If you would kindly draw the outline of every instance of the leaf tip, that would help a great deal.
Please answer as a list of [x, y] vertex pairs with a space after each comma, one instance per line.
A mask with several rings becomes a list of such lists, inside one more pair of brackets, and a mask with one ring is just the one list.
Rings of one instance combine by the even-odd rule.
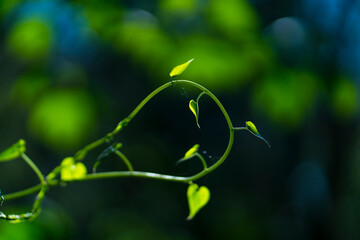
[[174, 67], [171, 71], [169, 75], [170, 75], [171, 79], [172, 78], [181, 74], [185, 71], [188, 66], [194, 59], [195, 58], [193, 58], [188, 61], [184, 63]]
[[196, 144], [192, 147], [185, 153], [184, 158], [184, 159], [188, 159], [194, 156], [194, 155], [198, 150], [200, 146], [199, 144]]
[[257, 137], [261, 139], [267, 144], [270, 149], [271, 147], [267, 140], [264, 139], [258, 131], [255, 125], [250, 121], [246, 121], [246, 129], [250, 132]]
[[199, 107], [198, 102], [194, 101], [195, 100], [190, 100], [189, 105], [189, 107], [191, 111], [194, 115], [196, 120], [197, 125], [199, 128], [200, 130], [200, 126], [198, 121], [199, 113]]

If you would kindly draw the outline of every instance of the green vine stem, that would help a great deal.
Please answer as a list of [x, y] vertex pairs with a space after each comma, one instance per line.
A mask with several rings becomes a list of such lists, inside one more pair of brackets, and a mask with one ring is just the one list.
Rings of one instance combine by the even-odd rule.
[[116, 155], [120, 157], [126, 165], [129, 171], [131, 172], [135, 171], [134, 170], [130, 162], [126, 156], [121, 152], [118, 150], [116, 150], [114, 151]]
[[42, 185], [45, 185], [45, 181], [44, 176], [41, 172], [40, 170], [28, 156], [27, 156], [24, 152], [21, 156], [30, 167], [31, 167], [38, 177]]
[[195, 157], [196, 155], [201, 161], [203, 165], [203, 169], [206, 170], [208, 168], [207, 165], [206, 161], [205, 160], [200, 153], [196, 152], [198, 153], [195, 153]]
[[[88, 153], [94, 149], [106, 143], [110, 143], [114, 136], [118, 134], [124, 127], [126, 127], [145, 105], [158, 94], [169, 87], [177, 85], [187, 85], [196, 88], [201, 91], [197, 99], [197, 102], [203, 94], [208, 96], [216, 103], [226, 120], [229, 131], [229, 138], [227, 146], [222, 156], [212, 165], [208, 167], [203, 157], [199, 154], [197, 154], [203, 164], [203, 169], [194, 175], [190, 176], [175, 176], [150, 172], [134, 171], [134, 170], [128, 158], [118, 150], [113, 151], [124, 161], [129, 171], [123, 171], [95, 172], [84, 176], [80, 178], [61, 180], [56, 179], [60, 174], [64, 166], [60, 165], [56, 167], [44, 178], [44, 176], [35, 164], [30, 159], [27, 155], [23, 154], [22, 158], [27, 162], [37, 175], [40, 181], [40, 184], [34, 186], [14, 193], [4, 195], [4, 200], [9, 200], [23, 197], [38, 192], [38, 194], [33, 205], [32, 212], [24, 215], [22, 220], [32, 219], [36, 217], [40, 210], [41, 203], [47, 190], [51, 187], [60, 185], [63, 182], [73, 182], [86, 181], [109, 178], [143, 178], [184, 183], [189, 184], [196, 180], [203, 177], [218, 168], [225, 160], [228, 156], [233, 145], [235, 130], [245, 130], [245, 128], [237, 127], [234, 128], [230, 118], [224, 107], [214, 94], [204, 87], [194, 82], [187, 80], [172, 80], [172, 81], [164, 84], [153, 91], [144, 99], [140, 103], [126, 118], [119, 122], [117, 126], [114, 130], [103, 137], [87, 145], [78, 151], [73, 157], [76, 163], [77, 162], [83, 161]], [[5, 216], [2, 212], [0, 218], [9, 220], [9, 215]]]

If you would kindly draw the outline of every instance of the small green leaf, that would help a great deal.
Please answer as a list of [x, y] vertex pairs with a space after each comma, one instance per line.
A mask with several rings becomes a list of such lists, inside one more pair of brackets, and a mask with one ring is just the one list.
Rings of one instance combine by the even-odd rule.
[[196, 144], [186, 152], [183, 159], [188, 159], [194, 156], [195, 154], [198, 150], [200, 146], [198, 145], [200, 144]]
[[174, 67], [170, 73], [170, 77], [172, 78], [172, 77], [180, 75], [188, 66], [194, 59], [192, 59], [188, 61], [187, 62], [182, 64], [175, 67]]
[[246, 129], [254, 135], [261, 139], [270, 147], [271, 147], [267, 141], [261, 136], [256, 127], [251, 121], [247, 121], [246, 124]]
[[182, 158], [176, 162], [176, 165], [183, 162], [188, 160], [192, 158], [197, 155], [202, 162], [204, 166], [204, 169], [208, 168], [207, 167], [207, 165], [205, 161], [202, 157], [198, 152], [199, 146], [200, 148], [199, 144], [196, 144], [186, 152], [183, 158]]
[[208, 202], [210, 199], [210, 192], [208, 188], [204, 186], [202, 186], [199, 188], [197, 184], [190, 184], [187, 190], [187, 195], [189, 207], [189, 215], [186, 220], [190, 220], [194, 218], [198, 211], [204, 207]]
[[64, 159], [61, 164], [62, 167], [61, 172], [61, 180], [66, 181], [77, 179], [81, 179], [85, 177], [87, 173], [87, 170], [84, 164], [80, 162], [76, 163], [73, 157], [68, 157]]
[[258, 131], [256, 127], [251, 121], [247, 121], [246, 124], [247, 129], [254, 134], [258, 136], [261, 136]]
[[197, 126], [200, 128], [198, 121], [199, 112], [199, 108], [198, 103], [193, 100], [190, 100], [189, 105], [190, 110], [191, 110], [194, 115], [196, 119]]
[[26, 151], [26, 144], [24, 140], [22, 139], [19, 140], [19, 141], [0, 153], [0, 161], [7, 161], [12, 160], [17, 158]]

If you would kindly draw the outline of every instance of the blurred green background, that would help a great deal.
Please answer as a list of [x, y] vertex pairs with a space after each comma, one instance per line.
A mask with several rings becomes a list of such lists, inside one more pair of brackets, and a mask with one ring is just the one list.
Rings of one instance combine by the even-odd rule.
[[[212, 197], [208, 205], [190, 222], [184, 221], [188, 213], [185, 185], [139, 179], [108, 179], [53, 188], [47, 194], [40, 217], [31, 223], [13, 225], [0, 221], [0, 239], [127, 239], [285, 239], [360, 239], [360, 139], [358, 97], [360, 73], [360, 2], [356, 0], [167, 0], [150, 1], [139, 0], [5, 1], [0, 2], [0, 149], [6, 148], [22, 137], [27, 141], [27, 152], [44, 173], [48, 173], [66, 157], [88, 143], [101, 137], [112, 130], [120, 120], [126, 117], [147, 94], [170, 79], [168, 75], [173, 66], [195, 58], [181, 78], [195, 81], [210, 89], [222, 102], [236, 126], [244, 126], [245, 121], [252, 120], [273, 148], [268, 148], [265, 143], [245, 132], [238, 133], [230, 156], [220, 168], [197, 183], [210, 187]], [[176, 167], [175, 162], [196, 142], [209, 163], [216, 162], [227, 145], [227, 126], [215, 104], [205, 97], [200, 100], [200, 132], [187, 105], [199, 93], [191, 88], [176, 86], [156, 97], [116, 139], [123, 143], [123, 151], [131, 160], [135, 169], [180, 175], [190, 175], [201, 169], [201, 164], [195, 160]], [[21, 159], [0, 164], [0, 188], [4, 195], [37, 184], [36, 176]], [[0, 209], [5, 213], [18, 213], [30, 210], [34, 195], [21, 200], [6, 201]], [[98, 170], [125, 170], [124, 164], [110, 155]], [[85, 159], [89, 170], [102, 149]]]

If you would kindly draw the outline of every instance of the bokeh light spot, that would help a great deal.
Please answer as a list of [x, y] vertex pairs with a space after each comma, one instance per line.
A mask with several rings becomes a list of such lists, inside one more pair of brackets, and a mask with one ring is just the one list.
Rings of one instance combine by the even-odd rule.
[[89, 135], [92, 131], [95, 124], [95, 112], [91, 98], [83, 91], [58, 90], [53, 92], [50, 92], [42, 98], [34, 108], [29, 119], [29, 128], [32, 133], [50, 147], [56, 150], [69, 150], [77, 148]]
[[8, 43], [9, 50], [22, 60], [29, 61], [36, 60], [40, 60], [48, 56], [51, 50], [52, 40], [51, 31], [48, 25], [44, 22], [38, 19], [29, 19], [20, 22], [16, 24], [9, 34], [7, 41]]

